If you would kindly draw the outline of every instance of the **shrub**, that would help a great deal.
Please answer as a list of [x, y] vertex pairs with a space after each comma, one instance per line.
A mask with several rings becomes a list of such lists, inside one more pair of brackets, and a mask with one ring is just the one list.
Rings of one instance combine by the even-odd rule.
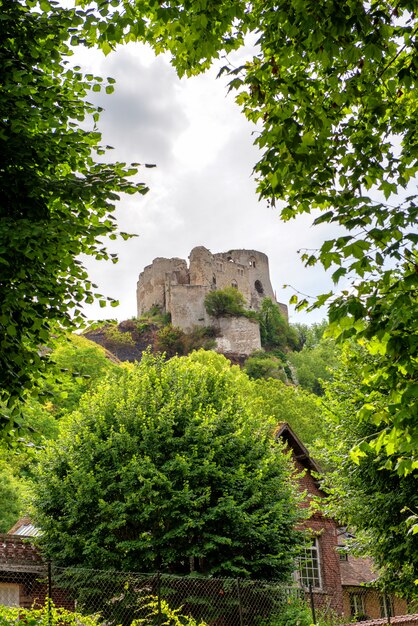
[[272, 616], [268, 620], [264, 620], [260, 626], [312, 626], [312, 615], [306, 603], [300, 598], [289, 598], [287, 603], [281, 607], [278, 613]]
[[217, 331], [214, 327], [210, 326], [201, 327], [195, 326], [192, 331], [185, 336], [185, 354], [187, 354], [194, 350], [198, 350], [202, 348], [205, 350], [210, 350], [216, 348], [216, 341]]
[[0, 604], [0, 626], [17, 626], [20, 624], [27, 626], [97, 626], [99, 623], [99, 616], [83, 616], [78, 613], [69, 611], [62, 608], [56, 608], [51, 602], [51, 606], [46, 605], [39, 608], [26, 609], [19, 607], [8, 607]]
[[235, 287], [228, 287], [222, 290], [210, 291], [205, 298], [204, 303], [207, 312], [211, 317], [234, 316], [243, 316], [247, 314], [244, 307], [245, 303], [244, 297]]
[[154, 596], [149, 596], [146, 600], [142, 608], [149, 610], [144, 618], [136, 619], [132, 622], [132, 626], [139, 626], [143, 624], [153, 624], [157, 623], [161, 626], [207, 626], [204, 621], [198, 621], [190, 615], [182, 615], [181, 613], [182, 607], [175, 609], [171, 608], [167, 602], [162, 598], [158, 604], [158, 599]]
[[262, 378], [266, 379], [271, 378], [282, 380], [284, 382], [288, 382], [288, 375], [286, 371], [289, 367], [283, 363], [281, 359], [271, 353], [267, 353], [258, 351], [251, 355], [245, 362], [244, 369], [248, 376], [253, 379], [258, 379]]
[[114, 345], [134, 345], [134, 341], [129, 331], [125, 332], [121, 332], [117, 326], [113, 325], [107, 325], [104, 331], [105, 336], [108, 342]]
[[169, 324], [158, 330], [156, 337], [157, 339], [156, 346], [158, 351], [165, 353], [168, 358], [177, 355], [185, 355], [186, 334], [179, 328]]

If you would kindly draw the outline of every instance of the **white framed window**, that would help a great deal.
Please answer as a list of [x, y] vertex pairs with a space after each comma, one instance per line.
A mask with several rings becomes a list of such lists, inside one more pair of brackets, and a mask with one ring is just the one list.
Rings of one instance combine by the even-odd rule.
[[14, 607], [19, 607], [19, 584], [0, 583], [0, 604], [5, 606]]
[[306, 545], [299, 559], [298, 575], [300, 583], [303, 587], [308, 588], [312, 586], [313, 589], [322, 589], [322, 584], [321, 569], [320, 556], [319, 543], [317, 538], [312, 538], [311, 543]]

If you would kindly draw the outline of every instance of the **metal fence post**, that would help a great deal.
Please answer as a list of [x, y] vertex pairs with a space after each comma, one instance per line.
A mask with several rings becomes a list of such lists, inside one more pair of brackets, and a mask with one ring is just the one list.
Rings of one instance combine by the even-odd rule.
[[162, 618], [161, 611], [161, 573], [157, 571], [157, 597], [158, 615], [157, 622], [158, 626], [161, 626], [161, 616]]
[[311, 583], [309, 583], [309, 592], [311, 608], [313, 624], [316, 624], [316, 617], [315, 610], [314, 597]]
[[48, 626], [52, 626], [52, 607], [51, 603], [52, 589], [52, 568], [51, 561], [48, 561], [47, 569], [48, 583], [48, 591], [47, 604], [48, 622]]
[[243, 626], [243, 617], [242, 604], [241, 591], [240, 580], [236, 578], [237, 589], [238, 605], [240, 626]]

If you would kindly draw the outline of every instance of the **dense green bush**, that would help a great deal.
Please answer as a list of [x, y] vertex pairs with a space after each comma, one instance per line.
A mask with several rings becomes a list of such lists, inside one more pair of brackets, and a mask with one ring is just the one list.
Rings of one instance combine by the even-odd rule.
[[207, 313], [212, 317], [235, 316], [243, 316], [247, 314], [244, 307], [245, 303], [244, 296], [235, 287], [228, 287], [221, 290], [210, 291], [205, 298], [204, 303]]
[[308, 391], [322, 397], [324, 392], [323, 388], [324, 382], [332, 380], [332, 371], [338, 368], [340, 357], [340, 348], [332, 339], [321, 339], [317, 344], [312, 347], [305, 346], [300, 352], [293, 352], [288, 354], [289, 363], [293, 366], [296, 375], [295, 382]]
[[97, 391], [84, 397], [78, 410], [62, 423], [60, 439], [49, 444], [39, 456], [39, 469], [33, 495], [34, 519], [44, 533], [40, 538], [45, 554], [59, 564], [131, 571], [140, 566], [146, 571], [157, 570], [180, 574], [192, 571], [215, 576], [233, 576], [290, 580], [302, 536], [296, 528], [303, 512], [298, 505], [299, 495], [292, 481], [292, 469], [280, 443], [273, 445], [273, 434], [277, 421], [270, 411], [264, 411], [255, 382], [221, 355], [200, 350], [188, 356], [166, 360], [145, 353], [139, 365], [123, 369], [122, 376], [108, 377]]
[[186, 335], [181, 329], [170, 324], [169, 324], [159, 329], [156, 336], [157, 341], [156, 346], [157, 350], [165, 353], [168, 358], [176, 355], [185, 355], [185, 347]]
[[265, 379], [272, 378], [287, 382], [289, 377], [286, 372], [287, 365], [282, 360], [272, 353], [261, 351], [256, 351], [245, 362], [244, 369], [248, 376], [253, 379]]
[[271, 618], [262, 623], [262, 626], [313, 626], [312, 621], [312, 615], [306, 603], [300, 598], [289, 598], [287, 603], [283, 606], [277, 614], [272, 616]]

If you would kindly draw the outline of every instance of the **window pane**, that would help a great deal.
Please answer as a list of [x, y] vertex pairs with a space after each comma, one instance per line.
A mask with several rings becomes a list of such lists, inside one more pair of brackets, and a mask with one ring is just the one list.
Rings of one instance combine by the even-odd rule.
[[318, 544], [317, 539], [312, 539], [312, 545], [305, 548], [299, 560], [299, 571], [300, 581], [303, 586], [307, 588], [311, 585], [314, 588], [321, 588], [321, 584], [320, 565]]
[[0, 604], [7, 606], [19, 606], [19, 585], [15, 584], [0, 584]]

